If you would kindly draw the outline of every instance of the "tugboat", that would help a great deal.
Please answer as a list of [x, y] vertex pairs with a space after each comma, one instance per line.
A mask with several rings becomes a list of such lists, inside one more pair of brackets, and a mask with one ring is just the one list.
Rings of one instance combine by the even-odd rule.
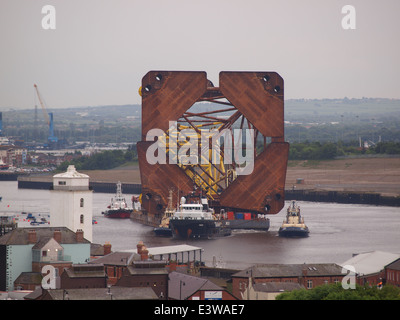
[[231, 234], [231, 229], [222, 225], [221, 221], [217, 220], [214, 214], [214, 210], [208, 207], [208, 200], [203, 198], [200, 195], [200, 203], [186, 203], [186, 198], [182, 196], [179, 209], [175, 211], [173, 216], [169, 220], [169, 225], [172, 231], [173, 238], [181, 238], [185, 239], [194, 238], [204, 238], [211, 239], [217, 237], [227, 236]]
[[119, 180], [117, 184], [117, 189], [115, 199], [111, 198], [111, 204], [107, 207], [108, 209], [102, 213], [105, 217], [110, 218], [114, 218], [123, 219], [130, 218], [131, 213], [133, 212], [133, 208], [129, 206], [128, 205], [125, 199], [122, 194], [121, 182]]
[[301, 217], [300, 211], [300, 207], [296, 203], [296, 201], [292, 201], [287, 210], [286, 220], [284, 220], [278, 232], [279, 236], [290, 237], [306, 237], [309, 235], [309, 231], [308, 227], [304, 223], [304, 218]]
[[153, 229], [153, 230], [156, 236], [161, 236], [168, 237], [172, 236], [172, 231], [169, 224], [169, 221], [176, 211], [173, 207], [172, 202], [172, 190], [169, 190], [168, 205], [168, 206], [161, 220], [160, 226]]

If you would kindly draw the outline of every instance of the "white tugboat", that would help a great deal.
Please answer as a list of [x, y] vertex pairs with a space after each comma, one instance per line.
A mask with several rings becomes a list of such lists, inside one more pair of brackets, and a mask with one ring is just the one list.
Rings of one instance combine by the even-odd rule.
[[222, 225], [221, 221], [217, 220], [214, 214], [214, 210], [208, 207], [208, 199], [200, 198], [200, 202], [186, 203], [186, 198], [182, 197], [178, 210], [176, 210], [174, 214], [169, 220], [169, 225], [172, 231], [172, 236], [175, 238], [181, 238], [185, 239], [192, 238], [212, 238], [231, 235], [231, 229]]
[[290, 237], [307, 237], [309, 234], [309, 228], [305, 225], [304, 220], [301, 216], [300, 211], [300, 207], [296, 203], [296, 201], [292, 201], [287, 210], [286, 218], [283, 222], [279, 230], [279, 236]]

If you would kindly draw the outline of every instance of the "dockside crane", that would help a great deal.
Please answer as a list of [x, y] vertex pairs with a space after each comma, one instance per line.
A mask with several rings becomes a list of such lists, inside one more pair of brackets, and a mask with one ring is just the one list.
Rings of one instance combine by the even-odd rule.
[[58, 138], [54, 135], [53, 113], [49, 111], [48, 113], [43, 100], [36, 84], [34, 84], [34, 87], [37, 95], [46, 121], [49, 127], [48, 138], [48, 142], [49, 146], [53, 145], [58, 142]]

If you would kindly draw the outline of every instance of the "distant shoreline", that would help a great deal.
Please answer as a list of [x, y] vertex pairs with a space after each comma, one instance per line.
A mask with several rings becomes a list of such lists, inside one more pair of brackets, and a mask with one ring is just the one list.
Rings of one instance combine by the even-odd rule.
[[[400, 206], [400, 158], [365, 158], [353, 159], [346, 159], [319, 161], [289, 161], [286, 179], [286, 200], [294, 199], [308, 201], [355, 203]], [[124, 194], [140, 194], [140, 172], [137, 164], [121, 169], [117, 168], [110, 170], [94, 170], [90, 171], [82, 170], [81, 172], [89, 175], [92, 188], [95, 192], [101, 192], [114, 193], [116, 181], [121, 181]], [[52, 183], [52, 175], [32, 175], [30, 176], [19, 176], [18, 181], [18, 188], [49, 189]]]

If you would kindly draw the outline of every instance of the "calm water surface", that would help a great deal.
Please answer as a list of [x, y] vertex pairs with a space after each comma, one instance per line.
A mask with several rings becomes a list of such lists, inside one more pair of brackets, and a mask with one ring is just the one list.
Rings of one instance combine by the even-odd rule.
[[[128, 219], [124, 220], [117, 220], [104, 218], [101, 213], [106, 208], [114, 194], [94, 193], [93, 198], [93, 215], [98, 223], [93, 226], [93, 242], [103, 244], [107, 242], [111, 242], [113, 251], [135, 249], [138, 242], [142, 240], [148, 247], [171, 245], [186, 243], [204, 248], [203, 259], [207, 265], [211, 266], [214, 255], [217, 260], [222, 260], [225, 267], [241, 269], [257, 263], [326, 263], [330, 262], [341, 263], [349, 259], [355, 253], [377, 250], [400, 253], [400, 207], [384, 207], [327, 203], [299, 202], [303, 217], [310, 230], [310, 236], [306, 238], [282, 238], [277, 236], [277, 232], [285, 216], [285, 212], [288, 205], [278, 215], [270, 216], [271, 226], [269, 232], [239, 231], [234, 231], [231, 236], [212, 240], [179, 240], [155, 237], [150, 227], [139, 224]], [[19, 214], [20, 220], [19, 227], [29, 226], [23, 219], [22, 211], [30, 212], [36, 215], [48, 215], [50, 208], [50, 190], [17, 189], [17, 182], [10, 182], [0, 181], [0, 195], [3, 199], [0, 203], [0, 214]], [[126, 199], [130, 199], [131, 195], [126, 195]]]

